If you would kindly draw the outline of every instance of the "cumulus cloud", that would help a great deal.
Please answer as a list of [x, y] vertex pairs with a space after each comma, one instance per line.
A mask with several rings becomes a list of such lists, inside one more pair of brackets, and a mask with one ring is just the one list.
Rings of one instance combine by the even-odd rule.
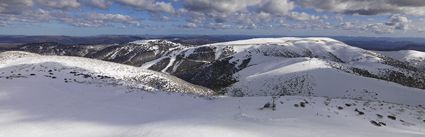
[[318, 16], [310, 15], [304, 12], [291, 12], [291, 14], [287, 16], [291, 19], [301, 21], [307, 21], [318, 20], [321, 18]]
[[173, 13], [175, 9], [171, 3], [155, 0], [0, 0], [0, 13], [12, 13], [19, 12], [23, 10], [30, 9], [34, 6], [38, 6], [47, 8], [58, 9], [62, 10], [77, 9], [84, 5], [98, 8], [105, 9], [109, 8], [112, 3], [116, 3], [143, 11], [154, 12], [160, 12]]
[[370, 15], [385, 14], [400, 14], [421, 15], [425, 15], [425, 0], [296, 0], [297, 3], [302, 6], [315, 9], [319, 11], [324, 11], [341, 13], [348, 14]]
[[386, 34], [393, 33], [399, 31], [408, 31], [410, 28], [411, 22], [407, 17], [396, 14], [397, 15], [391, 15], [388, 17], [388, 21], [384, 22], [367, 23], [357, 22], [352, 22], [346, 21], [348, 22], [343, 22], [336, 26], [336, 28], [344, 30], [349, 30], [367, 32], [371, 32], [377, 34]]
[[362, 29], [364, 29], [364, 31], [368, 31], [378, 34], [385, 34], [392, 33], [394, 32], [394, 28], [383, 23], [372, 23], [374, 24], [369, 24], [365, 25]]
[[259, 7], [261, 11], [272, 14], [277, 15], [283, 16], [288, 14], [290, 10], [291, 11], [295, 7], [293, 2], [292, 1], [284, 0], [268, 0], [264, 1], [264, 4]]
[[394, 26], [395, 29], [400, 30], [408, 30], [409, 28], [409, 22], [410, 22], [408, 18], [404, 16], [398, 15], [394, 15], [390, 16], [390, 21], [386, 23], [385, 24], [389, 26]]
[[127, 15], [117, 14], [106, 14], [92, 13], [87, 15], [86, 14], [85, 20], [90, 24], [94, 24], [98, 26], [106, 25], [111, 23], [115, 23], [128, 24], [133, 25], [140, 26], [141, 22], [141, 21], [136, 19], [132, 17]]
[[164, 1], [146, 0], [112, 0], [114, 1], [121, 4], [135, 8], [139, 10], [146, 10], [152, 12], [157, 12], [174, 13], [175, 11], [175, 10], [171, 3], [163, 2]]
[[7, 25], [14, 22], [29, 23], [29, 24], [33, 23], [48, 22], [58, 22], [67, 24], [80, 27], [89, 27], [112, 26], [118, 24], [126, 25], [141, 26], [142, 22], [140, 19], [137, 19], [127, 15], [117, 14], [109, 14], [91, 13], [85, 14], [71, 15], [67, 12], [55, 11], [49, 11], [40, 9], [30, 12], [23, 13], [19, 15], [12, 15], [14, 14], [4, 15], [0, 16], [0, 21], [2, 25]]
[[19, 14], [24, 10], [27, 8], [32, 6], [33, 5], [33, 1], [31, 0], [0, 0], [0, 13], [5, 14]]
[[402, 6], [417, 7], [425, 6], [425, 1], [421, 0], [387, 0], [387, 2], [392, 4], [393, 5]]
[[[122, 10], [111, 10], [116, 7], [111, 5], [119, 5], [129, 11], [123, 13], [148, 13], [144, 19], [157, 22], [172, 21], [176, 21], [174, 26], [185, 28], [231, 29], [260, 29], [281, 26], [288, 28], [299, 29], [337, 29], [349, 31], [363, 31], [381, 34], [408, 31], [417, 26], [412, 23], [411, 16], [425, 16], [425, 0], [0, 0], [0, 26], [6, 26], [14, 22], [34, 23], [39, 22], [50, 22], [54, 21], [81, 27], [91, 27], [123, 25], [141, 26], [141, 19], [133, 17], [136, 14], [127, 15], [118, 13]], [[389, 16], [388, 21], [376, 20], [362, 20], [353, 21], [351, 17], [358, 15], [369, 15], [367, 16], [380, 15]], [[99, 10], [103, 12], [95, 13], [85, 13], [86, 11], [95, 12]], [[313, 12], [324, 12], [320, 14], [311, 13], [311, 8]]]
[[48, 8], [61, 9], [72, 9], [79, 8], [81, 3], [77, 0], [0, 0], [0, 13], [7, 14], [20, 14], [27, 11], [32, 9], [32, 7], [37, 5], [40, 6]]
[[88, 13], [90, 14], [85, 14], [76, 16], [68, 15], [69, 14], [59, 15], [51, 15], [52, 19], [61, 22], [75, 26], [80, 27], [94, 27], [109, 26], [113, 26], [119, 24], [127, 26], [127, 25], [140, 26], [141, 26], [141, 20], [139, 20], [127, 15], [117, 14], [108, 14], [92, 13]]
[[185, 28], [197, 28], [198, 27], [197, 24], [193, 23], [189, 23], [191, 22], [184, 24], [185, 25], [180, 25], [180, 27]]
[[340, 28], [344, 30], [353, 30], [357, 29], [358, 25], [357, 27], [353, 22], [344, 22], [342, 23], [337, 27]]
[[184, 6], [188, 11], [203, 12], [211, 12], [228, 13], [232, 13], [236, 12], [245, 11], [248, 7], [252, 6], [257, 5], [262, 1], [260, 0], [212, 0], [184, 0]]
[[71, 9], [75, 9], [80, 7], [80, 2], [77, 0], [36, 0], [37, 3], [44, 6], [51, 8], [60, 9], [66, 9], [64, 10]]
[[170, 3], [152, 0], [0, 0], [0, 22], [2, 27], [16, 22], [29, 23], [50, 22], [54, 21], [81, 27], [96, 27], [117, 24], [139, 26], [141, 25], [141, 20], [128, 15], [118, 14], [113, 14], [87, 13], [77, 12], [83, 7], [93, 7], [101, 9], [105, 9], [110, 8], [111, 4], [115, 3], [130, 7], [137, 10], [150, 12], [156, 14], [160, 14], [160, 12], [173, 13], [174, 9]]
[[[288, 17], [291, 15], [291, 11], [295, 8], [294, 2], [287, 0], [213, 0], [183, 0], [183, 8], [180, 12], [187, 20], [190, 23], [196, 24], [196, 26], [201, 27], [206, 27], [216, 29], [225, 28], [229, 28], [231, 26], [242, 29], [250, 29], [257, 28], [261, 26], [265, 26], [272, 22], [277, 20], [283, 17]], [[301, 17], [296, 18], [301, 20]]]
[[384, 23], [379, 23], [369, 24], [363, 27], [363, 29], [366, 31], [370, 31], [379, 34], [393, 33], [394, 32], [397, 30], [407, 31], [409, 28], [410, 21], [407, 17], [399, 15], [392, 15], [389, 17], [389, 21]]
[[104, 0], [86, 0], [88, 1], [83, 1], [89, 6], [91, 6], [96, 8], [105, 9], [109, 8], [112, 3], [112, 1]]

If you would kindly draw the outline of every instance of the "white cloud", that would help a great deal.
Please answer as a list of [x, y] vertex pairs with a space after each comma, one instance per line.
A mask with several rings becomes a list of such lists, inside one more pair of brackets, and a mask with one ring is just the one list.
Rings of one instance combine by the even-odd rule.
[[86, 2], [86, 4], [88, 4], [90, 6], [102, 9], [106, 9], [109, 8], [112, 3], [112, 1], [104, 0], [88, 0], [84, 2]]
[[[294, 3], [288, 0], [213, 0], [183, 0], [184, 9], [180, 10], [180, 14], [186, 18], [188, 22], [192, 23], [196, 23], [198, 27], [205, 27], [217, 29], [224, 28], [228, 28], [228, 26], [239, 26], [236, 28], [244, 29], [244, 28], [248, 29], [257, 28], [260, 26], [269, 26], [271, 22], [278, 20], [280, 18], [290, 16], [291, 11], [295, 8]], [[212, 26], [220, 26], [218, 27], [210, 27]], [[225, 27], [219, 27], [221, 26], [227, 26]], [[228, 25], [221, 25], [226, 24]]]
[[407, 17], [399, 15], [394, 15], [390, 16], [390, 21], [385, 24], [389, 26], [393, 26], [396, 28], [394, 29], [401, 30], [407, 30], [409, 29], [409, 25], [410, 21]]
[[339, 27], [340, 28], [344, 30], [353, 30], [357, 29], [358, 25], [357, 27], [353, 22], [344, 22], [340, 24]]
[[319, 11], [324, 11], [340, 13], [349, 14], [369, 15], [386, 14], [400, 14], [421, 15], [425, 15], [425, 0], [295, 0], [298, 4], [304, 7], [313, 8]]
[[40, 9], [30, 12], [26, 12], [19, 15], [15, 15], [11, 14], [5, 15], [0, 16], [0, 21], [2, 25], [13, 24], [11, 23], [18, 22], [27, 23], [32, 24], [30, 23], [49, 22], [56, 22], [68, 24], [75, 26], [82, 27], [96, 27], [119, 24], [126, 25], [141, 26], [142, 22], [139, 20], [127, 15], [117, 14], [107, 14], [91, 13], [87, 14], [71, 15], [66, 12], [56, 11], [49, 11]]
[[319, 20], [320, 18], [321, 17], [317, 16], [310, 15], [304, 12], [290, 12], [292, 13], [288, 15], [289, 18], [295, 20], [302, 21], [306, 21]]
[[386, 22], [370, 23], [362, 24], [362, 22], [355, 22], [357, 23], [351, 22], [344, 22], [337, 26], [337, 28], [344, 30], [351, 30], [358, 31], [371, 32], [377, 34], [385, 34], [394, 33], [398, 31], [396, 30], [403, 31], [407, 31], [411, 28], [409, 28], [411, 22], [407, 17], [399, 15], [392, 15], [387, 19], [390, 19]]
[[247, 7], [258, 5], [263, 0], [183, 0], [184, 6], [188, 11], [203, 12], [209, 12], [228, 13], [232, 13], [236, 12], [245, 11], [247, 10]]
[[0, 0], [0, 13], [5, 14], [20, 14], [20, 13], [33, 5], [33, 1], [31, 0]]
[[198, 27], [197, 24], [193, 23], [189, 23], [191, 22], [187, 23], [184, 25], [183, 25], [179, 27], [188, 28], [197, 28]]
[[51, 8], [58, 9], [62, 9], [66, 10], [71, 9], [76, 9], [80, 7], [81, 6], [79, 1], [77, 0], [36, 0], [37, 3], [44, 6]]
[[151, 12], [157, 12], [174, 13], [175, 11], [175, 10], [171, 3], [164, 2], [160, 1], [150, 0], [111, 0], [121, 4], [135, 8], [139, 10], [145, 10]]
[[369, 31], [377, 34], [385, 34], [392, 33], [394, 32], [394, 28], [383, 23], [372, 23], [374, 24], [369, 24], [365, 25], [362, 29], [365, 31]]
[[283, 16], [288, 14], [291, 10], [293, 10], [295, 6], [293, 2], [292, 1], [284, 0], [265, 0], [263, 5], [260, 6], [260, 10], [265, 12], [268, 13], [275, 15]]
[[[144, 13], [148, 13], [145, 19], [159, 22], [184, 21], [183, 23], [178, 22], [177, 27], [188, 28], [227, 29], [231, 28], [236, 29], [259, 29], [276, 27], [280, 25], [288, 28], [301, 29], [337, 29], [349, 31], [359, 31], [370, 32], [379, 34], [400, 32], [405, 31], [414, 31], [410, 29], [418, 26], [419, 19], [414, 23], [409, 19], [412, 15], [421, 16], [425, 16], [425, 0], [0, 0], [0, 26], [6, 26], [14, 22], [34, 23], [39, 22], [52, 22], [54, 21], [82, 27], [93, 27], [114, 25], [115, 24], [137, 26], [141, 26], [141, 19], [135, 18], [138, 12]], [[119, 5], [129, 11], [130, 15], [120, 14], [121, 10], [111, 10], [112, 5]], [[370, 15], [371, 20], [363, 19], [357, 20], [353, 20], [352, 15]], [[373, 18], [374, 15], [389, 15], [388, 22]], [[310, 8], [320, 12], [327, 12], [322, 15], [315, 14], [304, 10], [298, 10], [303, 8]], [[85, 8], [97, 8], [96, 10], [104, 10], [100, 13], [95, 13], [87, 14]]]

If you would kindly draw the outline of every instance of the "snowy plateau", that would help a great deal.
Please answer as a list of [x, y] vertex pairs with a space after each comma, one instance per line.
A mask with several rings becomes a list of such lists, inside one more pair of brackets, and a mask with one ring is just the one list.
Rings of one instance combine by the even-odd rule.
[[371, 51], [357, 48], [329, 38], [286, 38], [261, 38], [195, 46], [184, 45], [162, 40], [144, 40], [132, 42], [125, 45], [89, 46], [69, 50], [56, 47], [23, 47], [17, 51], [7, 51], [0, 53], [0, 137], [196, 137], [425, 137], [425, 53], [417, 51]]

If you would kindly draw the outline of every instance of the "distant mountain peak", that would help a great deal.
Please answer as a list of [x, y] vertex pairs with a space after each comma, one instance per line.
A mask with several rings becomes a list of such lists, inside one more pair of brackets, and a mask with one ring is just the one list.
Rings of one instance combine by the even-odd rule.
[[138, 40], [131, 42], [128, 43], [130, 44], [134, 44], [141, 45], [150, 44], [161, 43], [165, 43], [178, 45], [180, 44], [176, 43], [166, 40], [160, 39], [148, 39], [146, 40]]

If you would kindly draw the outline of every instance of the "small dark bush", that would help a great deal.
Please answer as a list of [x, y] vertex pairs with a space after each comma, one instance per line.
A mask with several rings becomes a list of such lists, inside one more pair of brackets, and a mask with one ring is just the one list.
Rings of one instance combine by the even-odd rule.
[[262, 107], [265, 108], [269, 108], [271, 104], [268, 102]]
[[300, 106], [303, 107], [305, 107], [305, 102], [300, 102]]
[[394, 116], [389, 115], [386, 117], [392, 120], [396, 120], [396, 117]]
[[357, 111], [359, 115], [364, 115], [364, 112], [360, 111], [357, 109], [355, 109], [356, 113]]
[[380, 127], [382, 125], [377, 122], [373, 120], [372, 120], [369, 122], [373, 125]]
[[379, 114], [376, 114], [378, 118], [383, 118], [383, 116]]

